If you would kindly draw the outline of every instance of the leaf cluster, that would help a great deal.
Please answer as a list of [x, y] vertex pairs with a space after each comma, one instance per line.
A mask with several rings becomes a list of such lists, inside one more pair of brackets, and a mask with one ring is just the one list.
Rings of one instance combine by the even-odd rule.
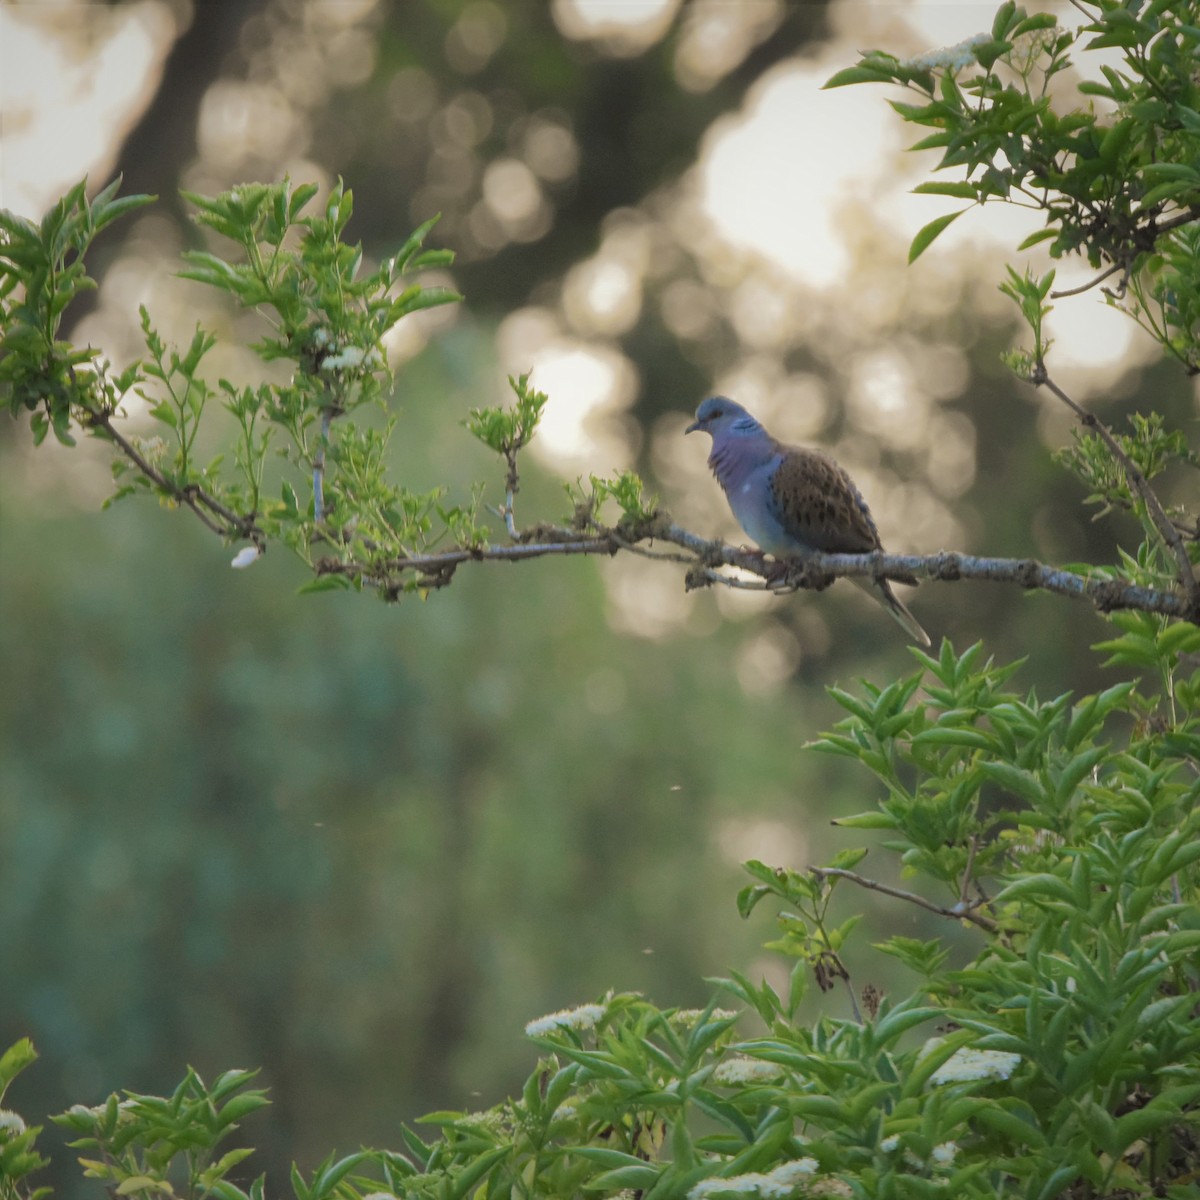
[[[781, 906], [773, 948], [791, 964], [784, 991], [732, 971], [702, 1012], [659, 1007], [639, 995], [616, 995], [532, 1022], [526, 1029], [540, 1056], [521, 1093], [481, 1112], [438, 1112], [423, 1119], [436, 1135], [403, 1128], [398, 1146], [325, 1161], [310, 1181], [293, 1172], [296, 1200], [536, 1196], [632, 1191], [657, 1197], [836, 1195], [870, 1197], [1191, 1197], [1200, 1163], [1200, 920], [1200, 634], [1136, 614], [1137, 624], [1097, 649], [1163, 683], [1149, 693], [1128, 679], [1092, 695], [1043, 698], [1010, 687], [1019, 664], [995, 664], [976, 645], [959, 654], [946, 642], [936, 657], [913, 651], [921, 669], [889, 685], [830, 691], [847, 716], [812, 745], [864, 767], [878, 792], [874, 806], [837, 823], [846, 830], [883, 833], [880, 845], [850, 847], [821, 868], [748, 863], [752, 883], [738, 900], [746, 916], [766, 900]], [[143, 1190], [261, 1200], [261, 1180], [246, 1193], [226, 1177], [241, 1152], [217, 1153], [217, 1144], [262, 1098], [246, 1072], [228, 1072], [210, 1090], [190, 1071], [172, 1097], [115, 1096], [96, 1109], [74, 1108], [57, 1120], [78, 1134], [85, 1170], [121, 1194]], [[871, 888], [888, 898], [885, 938], [875, 948], [911, 968], [915, 983], [889, 996], [853, 977], [843, 953], [867, 922], [835, 915], [849, 887]], [[948, 940], [896, 934], [901, 910], [913, 907], [971, 931]], [[857, 873], [869, 851], [895, 860], [904, 889]], [[814, 1020], [804, 1006], [829, 991]]]
[[[891, 102], [904, 121], [933, 130], [912, 148], [941, 150], [940, 169], [958, 169], [962, 181], [922, 183], [917, 192], [970, 200], [976, 205], [1004, 199], [1042, 211], [1046, 223], [1024, 246], [1047, 240], [1053, 257], [1080, 251], [1094, 267], [1112, 263], [1131, 273], [1162, 244], [1172, 242], [1168, 230], [1200, 216], [1200, 169], [1196, 165], [1200, 126], [1200, 85], [1193, 70], [1200, 43], [1197, 4], [1163, 0], [1137, 5], [1097, 0], [1079, 5], [1092, 17], [1076, 31], [1061, 28], [1053, 14], [1029, 14], [1011, 1], [1001, 6], [989, 30], [957, 46], [904, 60], [877, 50], [864, 55], [859, 64], [835, 75], [826, 86], [889, 81], [916, 93], [916, 102]], [[1079, 81], [1065, 99], [1051, 83], [1072, 66], [1070, 54], [1078, 47], [1086, 51], [1116, 50], [1123, 67], [1100, 66], [1103, 82]], [[916, 258], [962, 211], [932, 221], [915, 237], [909, 258]], [[1090, 98], [1108, 102], [1099, 112]]]
[[152, 202], [154, 197], [140, 195], [117, 197], [120, 179], [113, 181], [89, 201], [84, 180], [67, 192], [38, 224], [6, 210], [0, 210], [0, 392], [14, 416], [28, 410], [35, 444], [40, 444], [50, 430], [65, 445], [75, 444], [69, 427], [77, 410], [110, 412], [137, 375], [134, 367], [110, 381], [91, 348], [79, 348], [57, 338], [65, 311], [80, 294], [97, 286], [85, 269], [84, 257], [97, 235], [112, 222]]

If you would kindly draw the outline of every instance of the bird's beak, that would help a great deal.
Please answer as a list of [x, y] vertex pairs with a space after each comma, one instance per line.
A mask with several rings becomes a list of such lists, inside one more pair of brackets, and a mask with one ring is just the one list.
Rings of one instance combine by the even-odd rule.
[[694, 421], [689, 425], [688, 425], [684, 431], [685, 435], [702, 429], [701, 423], [698, 421]]

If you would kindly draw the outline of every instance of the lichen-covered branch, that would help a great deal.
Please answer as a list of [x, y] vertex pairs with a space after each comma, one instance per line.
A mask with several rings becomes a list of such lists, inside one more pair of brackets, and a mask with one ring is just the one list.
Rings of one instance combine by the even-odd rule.
[[[943, 550], [933, 555], [849, 554], [818, 554], [789, 564], [781, 575], [779, 563], [757, 550], [706, 539], [660, 516], [650, 521], [584, 532], [567, 527], [541, 526], [527, 534], [527, 540], [408, 556], [373, 565], [327, 557], [317, 564], [318, 573], [341, 575], [397, 593], [406, 576], [417, 579], [422, 587], [445, 586], [460, 565], [476, 562], [516, 562], [552, 556], [615, 555], [623, 551], [642, 552], [657, 542], [678, 546], [687, 553], [664, 555], [668, 560], [687, 565], [686, 587], [725, 586], [783, 594], [800, 590], [822, 590], [839, 577], [919, 578], [943, 582], [975, 581], [1005, 584], [1086, 600], [1099, 612], [1133, 609], [1200, 623], [1200, 606], [1177, 593], [1146, 587], [1099, 571], [1090, 577], [1030, 559], [994, 558]], [[732, 574], [724, 568], [736, 568], [745, 575]]]

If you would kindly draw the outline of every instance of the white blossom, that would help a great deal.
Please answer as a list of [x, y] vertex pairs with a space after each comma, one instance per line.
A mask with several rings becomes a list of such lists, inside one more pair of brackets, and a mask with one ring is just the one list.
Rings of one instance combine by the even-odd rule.
[[728, 1177], [710, 1177], [699, 1182], [688, 1192], [688, 1200], [701, 1200], [714, 1195], [733, 1193], [758, 1195], [767, 1200], [780, 1200], [806, 1184], [819, 1168], [817, 1160], [809, 1156], [782, 1163], [767, 1173], [751, 1172]]
[[16, 1137], [25, 1132], [26, 1126], [22, 1116], [10, 1110], [0, 1109], [0, 1134], [6, 1133]]
[[951, 1141], [936, 1145], [931, 1152], [931, 1160], [937, 1167], [948, 1167], [953, 1163], [958, 1149], [957, 1144]]
[[372, 369], [382, 365], [383, 360], [380, 351], [376, 348], [365, 349], [357, 346], [347, 346], [321, 359], [320, 370], [329, 372], [362, 367]]
[[932, 1074], [931, 1081], [934, 1085], [990, 1079], [1009, 1079], [1022, 1059], [1017, 1053], [982, 1049], [967, 1046], [959, 1049]]
[[529, 1022], [525, 1027], [526, 1035], [532, 1037], [543, 1035], [560, 1028], [567, 1028], [583, 1031], [592, 1029], [605, 1013], [605, 1007], [597, 1004], [587, 1004], [576, 1008], [560, 1010]]
[[893, 1153], [899, 1146], [899, 1136], [894, 1134], [880, 1140], [879, 1149], [885, 1153]]
[[777, 1166], [765, 1175], [758, 1188], [759, 1195], [768, 1199], [787, 1196], [817, 1171], [819, 1167], [817, 1160], [811, 1157], [802, 1158], [785, 1162]]
[[951, 46], [930, 50], [902, 62], [903, 67], [916, 70], [930, 70], [943, 68], [951, 70], [958, 70], [974, 65], [976, 61], [973, 51], [975, 46], [991, 41], [991, 35], [987, 33], [978, 33]]
[[251, 545], [244, 547], [235, 555], [231, 562], [231, 566], [235, 569], [243, 569], [248, 567], [254, 563], [261, 555], [261, 550], [256, 544]]
[[714, 1082], [728, 1084], [741, 1084], [778, 1078], [784, 1070], [777, 1064], [744, 1056], [736, 1056], [719, 1063], [713, 1071], [712, 1078]]

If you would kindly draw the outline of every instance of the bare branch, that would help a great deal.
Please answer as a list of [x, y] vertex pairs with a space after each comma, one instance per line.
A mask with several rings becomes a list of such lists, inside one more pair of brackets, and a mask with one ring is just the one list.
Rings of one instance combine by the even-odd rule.
[[[539, 527], [514, 544], [466, 548], [393, 559], [379, 566], [379, 578], [361, 563], [325, 560], [321, 572], [343, 574], [385, 587], [406, 573], [445, 581], [444, 576], [466, 562], [513, 562], [542, 557], [576, 555], [614, 555], [623, 550], [691, 565], [686, 578], [689, 589], [713, 585], [781, 594], [826, 588], [836, 577], [904, 579], [905, 575], [945, 582], [968, 580], [1013, 584], [1089, 601], [1098, 612], [1129, 609], [1151, 612], [1200, 624], [1200, 606], [1178, 594], [1099, 575], [1089, 577], [1029, 559], [990, 558], [945, 551], [929, 556], [873, 554], [812, 554], [808, 559], [788, 562], [781, 578], [779, 563], [756, 550], [705, 539], [671, 522], [659, 519], [642, 530], [599, 529], [589, 534], [564, 527]], [[654, 552], [642, 544], [666, 541], [691, 553]], [[757, 578], [746, 578], [725, 573], [721, 567], [735, 567]]]
[[911, 903], [934, 913], [951, 919], [968, 921], [990, 933], [997, 933], [1000, 927], [995, 921], [979, 913], [976, 905], [969, 905], [961, 902], [951, 907], [940, 905], [916, 894], [881, 883], [845, 869], [810, 867], [809, 872], [820, 879], [832, 877], [845, 879], [861, 887]]
[[1053, 291], [1049, 293], [1051, 299], [1058, 299], [1078, 295], [1090, 290], [1107, 278], [1122, 269], [1125, 264], [1121, 263], [1116, 263], [1085, 283], [1073, 288]]

